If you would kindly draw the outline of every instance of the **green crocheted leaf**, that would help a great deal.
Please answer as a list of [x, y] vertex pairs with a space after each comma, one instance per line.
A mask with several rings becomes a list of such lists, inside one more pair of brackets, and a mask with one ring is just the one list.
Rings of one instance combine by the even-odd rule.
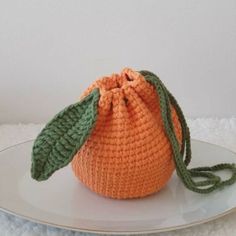
[[33, 145], [32, 156], [31, 177], [39, 181], [46, 180], [57, 170], [67, 165], [73, 158], [76, 153], [84, 143], [94, 127], [97, 117], [97, 108], [99, 97], [99, 92], [96, 88], [92, 93], [79, 102], [75, 104], [70, 105], [55, 116], [45, 127], [38, 136]]

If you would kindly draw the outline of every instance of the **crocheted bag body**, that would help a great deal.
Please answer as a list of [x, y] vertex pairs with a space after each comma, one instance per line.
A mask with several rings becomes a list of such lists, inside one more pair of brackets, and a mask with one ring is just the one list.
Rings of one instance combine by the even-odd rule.
[[[93, 88], [99, 88], [100, 94], [100, 98], [98, 108], [98, 118], [94, 130], [83, 146], [74, 157], [72, 163], [73, 170], [76, 176], [86, 185], [94, 191], [103, 195], [115, 198], [127, 198], [142, 197], [160, 190], [166, 184], [173, 172], [174, 168], [174, 162], [170, 143], [165, 133], [161, 115], [158, 97], [153, 86], [147, 82], [141, 74], [128, 69], [125, 69], [120, 75], [114, 74], [110, 77], [106, 77], [95, 82], [85, 93], [89, 94]], [[180, 140], [181, 134], [181, 128], [175, 111], [172, 108], [173, 121], [178, 139]]]
[[[95, 192], [105, 196], [120, 199], [143, 197], [158, 191], [166, 185], [175, 169], [182, 182], [189, 190], [200, 193], [209, 193], [226, 185], [230, 185], [236, 181], [236, 169], [234, 164], [223, 163], [210, 167], [187, 168], [191, 158], [191, 150], [190, 133], [183, 114], [176, 100], [156, 75], [147, 71], [136, 72], [130, 69], [124, 69], [121, 73], [99, 79], [87, 89], [79, 102], [71, 105], [56, 115], [43, 129], [35, 141], [32, 152], [31, 176], [38, 181], [46, 180], [57, 170], [72, 162], [72, 169], [75, 175], [88, 187]], [[223, 180], [213, 172], [224, 169], [229, 171], [233, 174], [229, 179]]]

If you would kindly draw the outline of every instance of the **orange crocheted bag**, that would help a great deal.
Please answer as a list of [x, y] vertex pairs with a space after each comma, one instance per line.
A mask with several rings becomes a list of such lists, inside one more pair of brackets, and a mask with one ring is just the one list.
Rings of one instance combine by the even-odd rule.
[[[207, 193], [225, 185], [232, 184], [236, 179], [236, 173], [234, 164], [221, 164], [211, 167], [203, 167], [191, 169], [186, 169], [191, 157], [190, 134], [183, 114], [177, 102], [156, 75], [147, 71], [137, 72], [126, 68], [119, 74], [114, 74], [109, 77], [104, 77], [94, 82], [85, 92], [81, 101], [66, 108], [51, 120], [38, 136], [33, 146], [31, 174], [33, 178], [40, 181], [47, 179], [57, 170], [72, 161], [72, 168], [76, 176], [93, 191], [105, 196], [120, 199], [143, 197], [158, 191], [165, 186], [176, 168], [177, 173], [187, 188], [193, 191], [201, 193]], [[232, 171], [231, 178], [223, 181], [217, 176], [213, 172], [222, 169], [228, 169]], [[204, 177], [204, 181], [195, 181], [194, 177]]]

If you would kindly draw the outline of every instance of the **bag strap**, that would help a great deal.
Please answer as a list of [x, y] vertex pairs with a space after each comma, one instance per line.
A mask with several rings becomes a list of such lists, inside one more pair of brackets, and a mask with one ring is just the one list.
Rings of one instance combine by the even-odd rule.
[[[166, 134], [171, 144], [174, 160], [176, 168], [177, 174], [180, 178], [184, 184], [189, 190], [200, 193], [209, 193], [217, 189], [223, 188], [224, 186], [232, 184], [236, 182], [236, 168], [235, 164], [225, 163], [219, 164], [209, 167], [200, 167], [188, 169], [187, 167], [191, 160], [191, 146], [190, 133], [185, 118], [181, 109], [173, 95], [169, 92], [162, 82], [156, 75], [151, 72], [147, 71], [139, 71], [145, 77], [146, 81], [150, 83], [154, 86], [159, 98], [161, 113], [162, 118]], [[173, 106], [178, 116], [181, 125], [182, 133], [182, 143], [180, 148], [174, 129], [172, 121], [171, 113], [170, 104]], [[220, 176], [213, 173], [220, 170], [228, 170], [232, 172], [230, 179], [222, 180]], [[195, 177], [202, 177], [206, 180], [198, 181], [194, 180]]]

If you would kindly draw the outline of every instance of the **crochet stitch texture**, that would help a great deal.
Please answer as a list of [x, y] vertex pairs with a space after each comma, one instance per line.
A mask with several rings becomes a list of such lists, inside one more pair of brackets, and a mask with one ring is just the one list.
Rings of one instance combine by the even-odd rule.
[[[161, 189], [170, 178], [174, 170], [174, 163], [170, 143], [165, 133], [161, 115], [158, 97], [154, 87], [144, 79], [142, 75], [129, 69], [125, 69], [120, 75], [114, 74], [110, 77], [106, 77], [96, 81], [94, 85], [85, 92], [89, 94], [96, 86], [100, 91], [100, 98], [98, 111], [99, 115], [94, 129], [91, 135], [72, 161], [72, 167], [75, 174], [84, 184], [97, 193], [114, 198], [130, 198], [146, 196]], [[181, 140], [181, 129], [176, 112], [172, 109], [173, 121], [178, 139]]]
[[[72, 169], [77, 177], [88, 187], [93, 191], [105, 196], [120, 199], [143, 197], [158, 191], [165, 186], [175, 170], [186, 187], [192, 191], [200, 193], [208, 193], [223, 186], [233, 184], [236, 180], [236, 169], [234, 164], [223, 163], [210, 167], [203, 167], [188, 169], [187, 167], [191, 160], [191, 150], [190, 133], [182, 111], [176, 100], [156, 75], [147, 71], [137, 72], [127, 68], [119, 74], [114, 74], [109, 77], [104, 77], [96, 81], [86, 90], [81, 101], [63, 110], [44, 128], [35, 141], [32, 153], [32, 162], [31, 173], [33, 178], [39, 181], [47, 179], [57, 170], [72, 161]], [[229, 179], [223, 180], [213, 172], [223, 169], [233, 172]], [[196, 180], [195, 177], [202, 177], [204, 180]]]

